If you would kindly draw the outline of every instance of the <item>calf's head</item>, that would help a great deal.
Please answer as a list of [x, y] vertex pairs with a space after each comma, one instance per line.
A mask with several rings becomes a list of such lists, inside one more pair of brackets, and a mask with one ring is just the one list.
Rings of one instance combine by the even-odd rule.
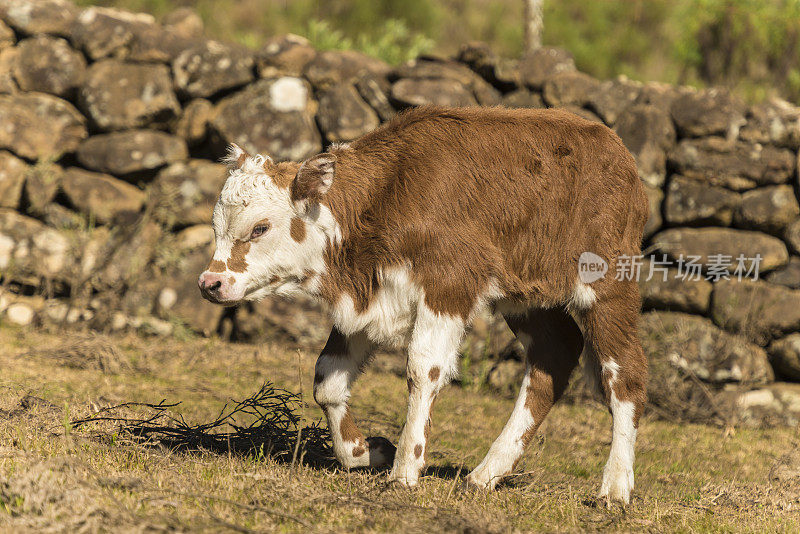
[[328, 241], [337, 238], [336, 224], [331, 213], [322, 201], [333, 180], [335, 156], [328, 153], [319, 154], [301, 163], [273, 163], [269, 157], [260, 155], [251, 156], [235, 145], [231, 145], [228, 156], [229, 174], [214, 209], [213, 216], [216, 250], [206, 270], [199, 276], [198, 283], [202, 294], [207, 300], [224, 305], [234, 305], [242, 301], [258, 300], [270, 294], [289, 296], [312, 287], [318, 274], [324, 267], [323, 253]]

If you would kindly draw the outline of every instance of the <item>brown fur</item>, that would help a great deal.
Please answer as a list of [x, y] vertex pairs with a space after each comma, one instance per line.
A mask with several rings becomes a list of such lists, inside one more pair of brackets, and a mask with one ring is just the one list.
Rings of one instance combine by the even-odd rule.
[[440, 368], [437, 366], [433, 366], [430, 370], [428, 374], [429, 375], [429, 379], [433, 382], [437, 381], [440, 375]]
[[646, 400], [647, 362], [638, 335], [638, 320], [640, 311], [638, 284], [634, 281], [620, 282], [619, 293], [604, 302], [600, 302], [591, 309], [584, 313], [582, 319], [586, 333], [586, 343], [599, 364], [613, 360], [620, 366], [616, 382], [612, 385], [610, 376], [603, 373], [598, 378], [606, 403], [610, 403], [612, 391], [620, 401], [632, 401], [635, 407], [634, 424], [637, 427]]
[[246, 271], [248, 265], [246, 261], [246, 255], [250, 248], [251, 244], [249, 241], [243, 241], [236, 239], [231, 249], [231, 253], [230, 257], [227, 261], [227, 267], [231, 272], [242, 273]]
[[620, 401], [634, 401], [636, 424], [644, 403], [647, 364], [636, 334], [640, 301], [635, 283], [617, 281], [614, 276], [618, 256], [639, 254], [643, 227], [648, 215], [647, 200], [633, 159], [616, 134], [604, 126], [558, 110], [452, 109], [425, 107], [410, 110], [344, 148], [334, 149], [335, 173], [331, 188], [322, 198], [315, 192], [322, 180], [314, 174], [316, 166], [304, 164], [292, 186], [292, 197], [321, 201], [329, 207], [341, 228], [342, 244], [330, 243], [325, 254], [326, 270], [321, 279], [321, 296], [334, 305], [344, 292], [352, 298], [358, 311], [365, 311], [379, 286], [378, 273], [390, 267], [410, 266], [410, 277], [424, 292], [426, 304], [435, 312], [469, 318], [482, 294], [493, 282], [509, 302], [530, 310], [524, 318], [508, 318], [514, 332], [524, 332], [535, 339], [527, 354], [531, 367], [526, 403], [536, 423], [522, 438], [526, 443], [564, 390], [581, 351], [581, 332], [566, 310], [578, 280], [578, 259], [582, 252], [593, 252], [609, 263], [606, 277], [590, 284], [597, 298], [589, 310], [572, 310], [585, 326], [587, 350], [597, 370], [612, 358], [621, 368], [613, 387], [609, 377], [599, 377], [608, 403], [613, 392]]
[[[584, 345], [595, 371], [612, 360], [620, 367], [614, 383], [609, 375], [598, 377], [608, 403], [612, 396], [635, 403], [635, 425], [644, 405], [647, 365], [636, 332], [640, 303], [636, 283], [615, 280], [616, 261], [621, 255], [639, 255], [643, 228], [648, 216], [648, 203], [632, 156], [611, 129], [560, 110], [511, 110], [499, 108], [463, 108], [422, 107], [407, 111], [349, 145], [309, 159], [299, 169], [290, 187], [292, 201], [323, 202], [331, 211], [341, 229], [342, 241], [329, 243], [325, 252], [326, 269], [320, 280], [320, 296], [333, 305], [345, 294], [351, 297], [358, 312], [367, 309], [380, 285], [379, 274], [388, 268], [408, 266], [411, 279], [423, 291], [426, 305], [435, 313], [462, 317], [466, 322], [488, 288], [499, 290], [506, 304], [529, 311], [523, 316], [506, 318], [515, 334], [525, 333], [533, 339], [527, 355], [530, 372], [525, 404], [536, 423], [521, 437], [526, 444], [565, 389]], [[578, 281], [578, 259], [583, 252], [592, 252], [608, 262], [608, 275], [590, 284], [595, 297], [588, 309], [577, 309], [571, 301]], [[433, 368], [428, 377], [437, 381], [441, 370]], [[325, 182], [333, 171], [331, 188], [325, 193]], [[418, 443], [414, 452], [420, 458], [424, 445]], [[583, 339], [575, 320], [580, 321], [586, 335]]]
[[423, 450], [423, 445], [421, 444], [416, 444], [414, 450], [414, 454], [416, 458], [420, 458], [422, 454]]
[[301, 218], [297, 217], [292, 217], [290, 224], [290, 235], [293, 240], [299, 243], [305, 239], [306, 235], [306, 229], [305, 222]]
[[350, 410], [349, 405], [345, 414], [340, 424], [340, 430], [342, 438], [345, 442], [361, 443], [363, 440], [363, 436], [357, 427]]
[[226, 264], [221, 261], [212, 259], [209, 264], [207, 268], [208, 271], [218, 273], [225, 272], [226, 268]]
[[[493, 279], [505, 295], [524, 304], [546, 306], [564, 304], [576, 284], [578, 255], [587, 250], [596, 253], [609, 263], [609, 272], [614, 273], [616, 256], [638, 254], [648, 204], [632, 158], [616, 135], [606, 127], [557, 110], [449, 109], [430, 107], [408, 111], [347, 147], [331, 151], [336, 158], [334, 183], [324, 198], [340, 225], [344, 239], [341, 246], [330, 245], [326, 253], [327, 270], [322, 279], [322, 297], [333, 303], [345, 292], [353, 298], [358, 311], [366, 308], [378, 286], [377, 273], [383, 268], [410, 264], [412, 275], [425, 292], [426, 304], [436, 312], [468, 317], [479, 295]], [[616, 289], [612, 276], [592, 284], [600, 300]], [[307, 193], [314, 180], [300, 171], [294, 187]]]
[[268, 160], [264, 165], [265, 172], [269, 175], [277, 186], [288, 189], [291, 188], [293, 182], [301, 165], [295, 162], [281, 162], [276, 164]]

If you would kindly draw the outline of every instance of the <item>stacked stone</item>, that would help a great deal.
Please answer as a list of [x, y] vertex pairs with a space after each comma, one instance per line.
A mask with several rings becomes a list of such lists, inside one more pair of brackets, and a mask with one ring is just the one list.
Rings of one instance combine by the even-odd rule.
[[[318, 341], [326, 336], [321, 311], [307, 303], [291, 309], [271, 301], [229, 312], [199, 300], [194, 280], [209, 258], [213, 235], [209, 227], [212, 206], [225, 178], [225, 168], [217, 163], [230, 141], [278, 160], [301, 160], [335, 142], [347, 142], [371, 130], [406, 107], [430, 103], [455, 106], [560, 107], [613, 128], [634, 155], [651, 204], [640, 281], [646, 313], [641, 330], [651, 359], [666, 359], [740, 405], [743, 420], [764, 421], [765, 410], [786, 424], [800, 421], [800, 386], [775, 381], [800, 381], [800, 210], [797, 199], [797, 154], [800, 147], [800, 108], [779, 100], [748, 107], [724, 90], [635, 83], [624, 78], [604, 82], [577, 71], [570, 55], [559, 49], [541, 49], [516, 60], [499, 58], [485, 44], [467, 44], [455, 58], [425, 56], [395, 68], [354, 51], [316, 51], [304, 38], [289, 35], [273, 38], [257, 51], [204, 38], [201, 19], [189, 9], [179, 9], [157, 23], [152, 16], [96, 7], [81, 10], [67, 0], [0, 0], [0, 320], [27, 324], [34, 321], [87, 322], [98, 328], [136, 327], [167, 334], [178, 323], [204, 334], [262, 335], [266, 324], [296, 339]], [[719, 256], [738, 257], [761, 256], [759, 280], [742, 282], [713, 276]], [[680, 280], [685, 257], [698, 257], [700, 279]], [[477, 332], [495, 332], [495, 327], [479, 324]]]

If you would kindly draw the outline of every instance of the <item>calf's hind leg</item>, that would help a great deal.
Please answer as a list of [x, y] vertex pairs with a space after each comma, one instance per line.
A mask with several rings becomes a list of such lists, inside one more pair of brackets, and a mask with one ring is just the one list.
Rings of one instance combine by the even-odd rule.
[[583, 346], [580, 330], [575, 322], [562, 308], [547, 309], [532, 309], [522, 316], [507, 316], [506, 321], [526, 350], [526, 372], [517, 401], [510, 417], [499, 437], [495, 440], [485, 458], [467, 477], [468, 482], [487, 489], [493, 489], [499, 480], [512, 471], [527, 445], [554, 403], [560, 398], [568, 384], [569, 377], [577, 364]]
[[605, 400], [612, 414], [612, 440], [610, 454], [604, 470], [599, 497], [608, 501], [614, 500], [629, 503], [634, 484], [634, 451], [639, 419], [646, 401], [646, 388], [648, 368], [638, 335], [638, 319], [640, 311], [639, 293], [635, 282], [621, 282], [612, 297], [597, 302], [580, 316], [587, 345], [586, 357], [595, 358], [600, 372], [599, 382]]
[[326, 416], [335, 455], [344, 468], [363, 467], [378, 467], [390, 465], [394, 456], [394, 447], [384, 438], [369, 438], [365, 439], [357, 427], [348, 405], [351, 384], [361, 372], [370, 355], [371, 345], [363, 334], [346, 337], [334, 327], [316, 364], [314, 386], [314, 398], [322, 408]]

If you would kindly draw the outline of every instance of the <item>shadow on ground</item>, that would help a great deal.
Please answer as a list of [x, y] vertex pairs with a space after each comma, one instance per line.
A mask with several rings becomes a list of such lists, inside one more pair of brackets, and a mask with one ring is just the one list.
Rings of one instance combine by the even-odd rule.
[[333, 468], [336, 464], [329, 442], [329, 432], [317, 422], [303, 426], [305, 421], [301, 415], [303, 402], [300, 396], [267, 382], [256, 393], [245, 399], [226, 404], [215, 419], [206, 423], [189, 424], [179, 415], [172, 415], [171, 410], [181, 404], [163, 401], [157, 404], [139, 403], [125, 403], [101, 409], [91, 416], [71, 421], [72, 426], [76, 431], [87, 430], [100, 440], [107, 440], [114, 435], [126, 436], [144, 445], [159, 446], [183, 452], [200, 451], [258, 457], [270, 457], [281, 463], [299, 463], [318, 468]]

